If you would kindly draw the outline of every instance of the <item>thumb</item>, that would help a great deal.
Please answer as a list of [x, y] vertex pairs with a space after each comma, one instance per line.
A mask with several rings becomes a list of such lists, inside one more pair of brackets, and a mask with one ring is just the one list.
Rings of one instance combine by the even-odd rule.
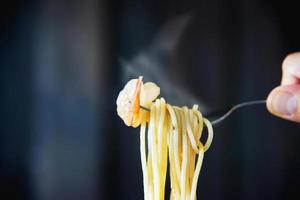
[[300, 85], [283, 85], [285, 86], [280, 86], [274, 89], [269, 95], [267, 99], [267, 107], [270, 112], [275, 115], [282, 118], [300, 123]]

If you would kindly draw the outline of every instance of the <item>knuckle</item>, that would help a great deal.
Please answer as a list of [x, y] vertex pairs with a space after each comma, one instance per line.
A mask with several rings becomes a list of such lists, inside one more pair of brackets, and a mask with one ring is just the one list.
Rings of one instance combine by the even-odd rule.
[[291, 53], [287, 55], [284, 59], [282, 63], [282, 70], [284, 71], [288, 70], [286, 69], [289, 68], [293, 62], [299, 60], [300, 63], [300, 52], [293, 52], [295, 53]]

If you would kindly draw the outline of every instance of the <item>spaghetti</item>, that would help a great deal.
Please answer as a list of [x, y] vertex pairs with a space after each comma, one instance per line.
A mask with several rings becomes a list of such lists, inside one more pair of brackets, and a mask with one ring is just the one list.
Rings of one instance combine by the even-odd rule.
[[[169, 163], [171, 190], [170, 199], [175, 200], [195, 200], [198, 179], [204, 157], [204, 153], [209, 147], [213, 138], [213, 130], [209, 121], [203, 117], [198, 110], [198, 106], [194, 105], [190, 110], [186, 107], [179, 107], [168, 104], [163, 98], [157, 99], [159, 92], [159, 88], [153, 83], [142, 83], [142, 76], [138, 79], [134, 79], [129, 82], [120, 93], [117, 102], [119, 115], [124, 121], [126, 125], [136, 127], [141, 125], [140, 134], [140, 150], [143, 175], [144, 195], [144, 200], [163, 200], [165, 196], [165, 189], [167, 169]], [[204, 125], [208, 128], [208, 136], [204, 145], [200, 140]], [[144, 106], [147, 110], [141, 108], [140, 106]]]

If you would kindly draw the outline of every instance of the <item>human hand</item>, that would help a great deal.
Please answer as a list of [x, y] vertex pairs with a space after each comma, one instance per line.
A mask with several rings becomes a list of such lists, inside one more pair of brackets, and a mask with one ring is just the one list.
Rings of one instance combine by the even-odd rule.
[[300, 122], [300, 52], [299, 52], [288, 55], [284, 60], [282, 66], [282, 76], [281, 85], [272, 90], [267, 99], [267, 107], [270, 112], [275, 115], [282, 118], [296, 122]]

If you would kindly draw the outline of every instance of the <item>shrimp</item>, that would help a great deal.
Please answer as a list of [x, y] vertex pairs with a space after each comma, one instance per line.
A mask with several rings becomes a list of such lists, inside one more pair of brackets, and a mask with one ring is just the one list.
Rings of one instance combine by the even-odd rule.
[[127, 126], [131, 126], [136, 127], [141, 124], [145, 111], [141, 110], [141, 106], [148, 108], [150, 108], [151, 104], [158, 96], [160, 92], [160, 88], [156, 84], [149, 82], [143, 84], [143, 77], [141, 76], [137, 79], [133, 79], [128, 82], [123, 89], [119, 94], [116, 104], [117, 104], [117, 112]]

